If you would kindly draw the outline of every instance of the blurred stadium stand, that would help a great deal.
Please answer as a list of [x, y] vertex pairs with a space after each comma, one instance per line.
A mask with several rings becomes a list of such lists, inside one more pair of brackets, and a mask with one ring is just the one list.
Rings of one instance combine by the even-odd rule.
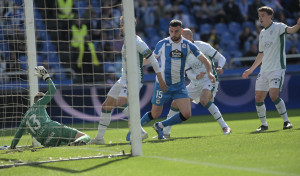
[[[215, 0], [206, 0], [205, 3], [195, 0], [165, 0], [162, 2], [159, 0], [135, 0], [135, 10], [139, 12], [136, 17], [138, 22], [137, 27], [137, 33], [141, 34], [151, 49], [153, 49], [158, 41], [164, 37], [169, 35], [160, 30], [160, 22], [166, 13], [171, 13], [171, 18], [177, 15], [185, 22], [189, 20], [191, 24], [184, 24], [185, 27], [191, 27], [195, 28], [194, 34], [200, 36], [210, 34], [214, 27], [217, 35], [220, 39], [220, 45], [214, 44], [213, 46], [223, 54], [227, 59], [227, 69], [238, 68], [243, 67], [242, 61], [249, 61], [249, 58], [243, 58], [246, 52], [240, 49], [239, 35], [246, 26], [250, 27], [252, 33], [257, 37], [261, 29], [258, 23], [250, 19], [239, 22], [228, 21], [221, 16], [213, 16], [216, 14], [210, 13], [212, 8], [216, 8], [212, 5]], [[59, 26], [54, 26], [58, 24], [49, 21], [52, 19], [57, 19], [57, 14], [51, 13], [51, 8], [57, 8], [57, 1], [50, 3], [43, 0], [34, 0], [34, 6], [38, 8], [34, 10], [35, 20], [35, 24], [38, 32], [37, 35], [41, 41], [41, 50], [38, 54], [38, 63], [40, 64], [46, 59], [49, 63], [49, 67], [60, 74], [56, 79], [69, 79], [66, 74], [73, 73], [72, 69], [66, 65], [58, 64], [65, 59], [65, 55], [59, 53], [64, 50], [69, 47], [70, 38], [67, 37], [63, 42], [51, 29], [55, 29], [60, 30]], [[115, 7], [114, 4], [121, 3], [121, 0], [111, 0], [110, 2], [103, 0], [73, 0], [73, 13], [75, 13], [75, 18], [84, 18], [84, 14], [88, 10], [92, 11], [96, 13], [96, 17], [82, 20], [101, 20], [102, 26], [98, 29], [101, 30], [104, 25], [109, 25], [103, 21], [108, 12], [111, 16], [115, 17], [121, 13], [121, 8]], [[296, 20], [300, 17], [300, 12], [294, 9], [290, 4], [283, 1], [277, 1], [282, 4], [283, 10], [278, 10], [275, 15], [275, 21], [280, 21], [279, 18], [284, 20], [283, 22], [290, 26], [296, 24]], [[300, 59], [299, 55], [300, 47], [299, 33], [292, 37], [286, 37], [286, 52], [288, 53], [293, 45], [296, 49], [296, 55], [288, 56], [287, 64], [300, 64]], [[7, 40], [3, 30], [0, 25], [0, 49], [1, 55], [5, 60], [9, 60], [9, 51], [11, 50], [6, 42]], [[101, 43], [103, 46], [102, 38], [92, 38], [92, 41], [95, 45], [96, 51], [101, 54], [114, 51], [115, 47], [102, 48]], [[216, 0], [220, 12], [227, 0]], [[117, 32], [111, 31], [105, 34], [112, 39], [117, 38]], [[17, 5], [23, 5], [23, 0], [13, 0]], [[110, 26], [118, 28], [118, 18]], [[120, 59], [120, 53], [116, 53], [114, 57], [119, 63]], [[20, 57], [21, 66], [27, 59]], [[112, 10], [112, 12], [104, 8], [109, 4]], [[256, 1], [252, 0], [248, 1], [249, 7]], [[197, 13], [201, 14], [201, 17], [207, 16], [207, 18], [198, 18]], [[270, 3], [266, 0], [260, 1], [265, 4]], [[155, 22], [151, 23], [147, 20], [152, 20], [152, 16]], [[184, 13], [182, 18], [177, 12]], [[234, 1], [237, 5], [242, 1]], [[27, 68], [25, 63], [22, 68]], [[109, 69], [103, 68], [104, 72]], [[62, 72], [58, 70], [64, 70], [67, 72]], [[103, 58], [108, 58], [104, 54]], [[104, 63], [102, 67], [107, 67]], [[89, 34], [91, 30], [89, 26]], [[1, 20], [5, 20], [3, 17]]]

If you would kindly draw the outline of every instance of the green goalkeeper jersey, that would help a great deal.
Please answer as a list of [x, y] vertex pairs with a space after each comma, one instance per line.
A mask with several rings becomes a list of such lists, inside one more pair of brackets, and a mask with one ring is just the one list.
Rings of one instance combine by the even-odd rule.
[[54, 95], [56, 91], [56, 88], [54, 84], [51, 79], [47, 79], [48, 89], [48, 90], [42, 98], [38, 100], [35, 104], [33, 104], [25, 114], [17, 131], [11, 144], [11, 148], [15, 148], [15, 147], [26, 130], [42, 144], [47, 136], [48, 132], [47, 130], [49, 126], [56, 126], [60, 125], [60, 124], [51, 120], [46, 110], [46, 105], [50, 102]]

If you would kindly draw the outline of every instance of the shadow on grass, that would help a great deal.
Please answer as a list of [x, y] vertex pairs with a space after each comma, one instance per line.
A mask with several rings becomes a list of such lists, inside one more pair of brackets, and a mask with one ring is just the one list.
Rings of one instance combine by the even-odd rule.
[[273, 133], [281, 131], [282, 130], [271, 130], [269, 131], [270, 130], [266, 131], [260, 132], [255, 131], [248, 133], [251, 134], [258, 134], [269, 133]]
[[145, 141], [145, 143], [157, 143], [166, 142], [178, 140], [195, 139], [204, 138], [215, 137], [216, 135], [212, 136], [199, 136], [183, 137], [174, 137], [168, 138], [164, 140], [158, 139], [157, 138], [155, 139]]
[[[153, 138], [148, 140], [144, 140], [143, 143], [143, 144], [148, 143], [159, 143], [172, 141], [186, 139], [195, 139], [200, 138], [215, 137], [216, 135], [214, 136], [200, 136], [184, 137], [176, 137], [168, 138], [164, 140], [156, 139], [158, 138]], [[99, 145], [101, 149], [102, 148], [111, 147], [125, 145], [130, 145], [130, 143], [128, 142], [124, 143], [115, 143], [111, 144]]]
[[[66, 167], [62, 165], [61, 167], [45, 165], [42, 164], [38, 165], [30, 165], [30, 167], [40, 168], [49, 170], [53, 170], [62, 172], [71, 173], [82, 173], [86, 172], [103, 167], [108, 165], [113, 164], [119, 161], [120, 161], [131, 158], [129, 157], [131, 156], [125, 156], [125, 157], [114, 159], [116, 160], [111, 160], [104, 163], [99, 164], [91, 167], [80, 170], [76, 170], [76, 167], [73, 168], [75, 169], [66, 168]], [[9, 161], [8, 159], [0, 159], [0, 160], [4, 160]], [[71, 162], [73, 161], [68, 161]]]

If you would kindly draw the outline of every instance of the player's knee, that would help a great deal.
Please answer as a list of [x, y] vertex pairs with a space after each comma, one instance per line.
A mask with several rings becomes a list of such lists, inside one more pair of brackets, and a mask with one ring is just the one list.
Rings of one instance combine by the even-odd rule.
[[206, 106], [209, 101], [210, 100], [204, 99], [200, 99], [200, 102], [202, 106]]
[[178, 109], [178, 107], [175, 101], [172, 101], [171, 107], [174, 109]]
[[181, 113], [181, 111], [179, 115], [182, 121], [188, 120], [191, 116], [191, 112], [187, 112]]
[[150, 112], [153, 119], [154, 119], [158, 118], [161, 114], [161, 112], [156, 111], [152, 111]]
[[121, 97], [123, 98], [119, 98], [117, 104], [118, 107], [121, 107], [127, 104], [127, 98], [123, 97], [125, 98]]
[[264, 100], [265, 99], [261, 96], [257, 95], [255, 95], [255, 101], [258, 102], [263, 102]]
[[108, 97], [104, 102], [102, 105], [102, 110], [109, 111], [113, 110], [115, 107], [117, 103], [117, 100], [111, 97]]
[[115, 107], [115, 105], [110, 103], [104, 102], [102, 106], [102, 110], [107, 111], [112, 111]]
[[272, 101], [273, 102], [274, 102], [278, 99], [278, 95], [271, 95], [270, 93], [270, 97]]

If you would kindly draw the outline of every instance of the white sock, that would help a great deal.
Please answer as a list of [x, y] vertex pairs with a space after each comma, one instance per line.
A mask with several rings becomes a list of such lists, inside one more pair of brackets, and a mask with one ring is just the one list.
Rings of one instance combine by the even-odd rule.
[[209, 106], [208, 110], [214, 118], [219, 124], [221, 128], [228, 127], [228, 126], [224, 120], [217, 106], [213, 103]]
[[[179, 112], [179, 109], [175, 109], [171, 107], [171, 110], [170, 108], [169, 112], [167, 116], [167, 119], [171, 118], [171, 117]], [[163, 129], [163, 134], [171, 135], [170, 134], [171, 130], [171, 126], [168, 126]]]
[[262, 125], [267, 126], [268, 126], [266, 119], [266, 108], [264, 103], [262, 101], [262, 105], [261, 103], [256, 103], [256, 107], [257, 113]]
[[289, 121], [286, 108], [284, 101], [283, 101], [280, 97], [278, 101], [280, 101], [276, 104], [275, 102], [275, 105], [279, 114], [280, 114], [284, 122]]
[[98, 127], [98, 130], [96, 138], [98, 139], [102, 139], [104, 136], [106, 130], [110, 123], [111, 119], [111, 112], [107, 113], [102, 112], [101, 115]]

